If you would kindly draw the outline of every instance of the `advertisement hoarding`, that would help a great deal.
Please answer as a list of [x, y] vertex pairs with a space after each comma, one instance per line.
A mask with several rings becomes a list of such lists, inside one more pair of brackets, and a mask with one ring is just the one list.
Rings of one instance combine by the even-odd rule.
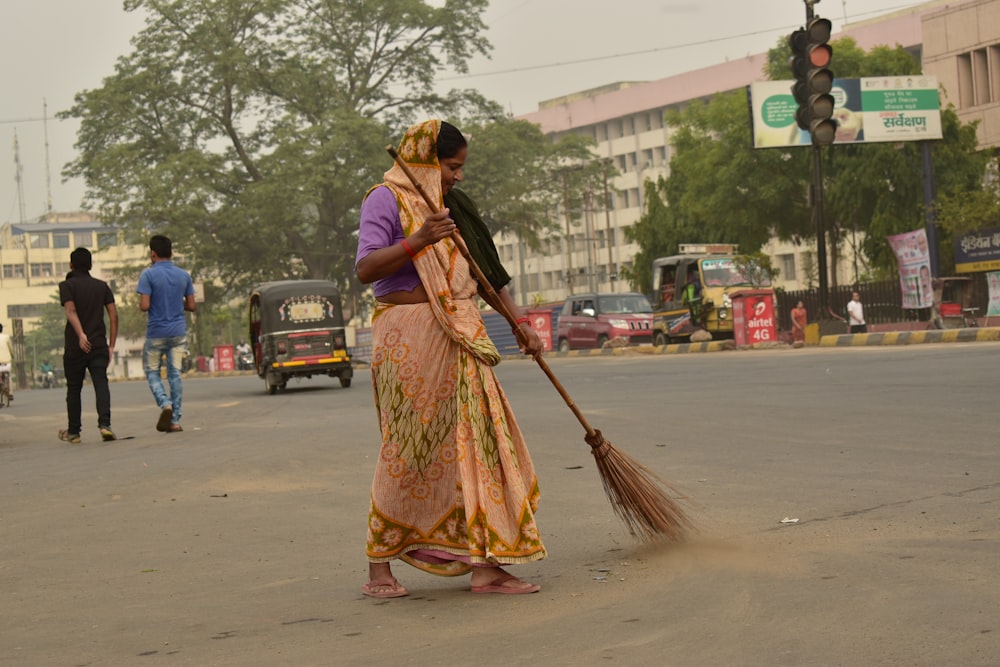
[[955, 265], [957, 273], [967, 273], [996, 270], [1000, 270], [1000, 228], [988, 228], [955, 235], [954, 242]]
[[[833, 117], [838, 124], [834, 144], [888, 142], [942, 139], [937, 78], [932, 76], [917, 75], [844, 79], [834, 79], [832, 92], [835, 102]], [[748, 90], [752, 116], [753, 144], [755, 148], [765, 148], [812, 145], [809, 132], [798, 127], [795, 120], [795, 113], [798, 106], [791, 92], [792, 81], [764, 81], [751, 83]]]

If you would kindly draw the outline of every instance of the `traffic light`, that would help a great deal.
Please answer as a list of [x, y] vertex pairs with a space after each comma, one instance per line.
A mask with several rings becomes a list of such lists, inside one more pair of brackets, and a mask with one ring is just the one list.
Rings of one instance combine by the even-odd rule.
[[828, 67], [832, 58], [832, 48], [828, 43], [833, 25], [827, 19], [816, 17], [809, 20], [805, 27], [794, 31], [788, 39], [792, 52], [790, 63], [795, 80], [791, 90], [799, 107], [796, 112], [796, 120], [799, 127], [810, 132], [814, 144], [825, 145], [833, 143], [836, 131], [836, 123], [832, 118], [835, 103], [831, 93], [834, 75]]

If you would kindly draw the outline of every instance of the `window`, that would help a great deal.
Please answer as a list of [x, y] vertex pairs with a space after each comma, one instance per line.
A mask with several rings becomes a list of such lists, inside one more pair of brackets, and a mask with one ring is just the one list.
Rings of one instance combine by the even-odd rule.
[[57, 262], [55, 266], [56, 276], [63, 276], [71, 270], [69, 262]]
[[956, 59], [958, 72], [958, 95], [960, 108], [964, 108], [986, 104], [1000, 98], [1000, 44], [991, 46], [958, 55]]
[[49, 242], [49, 233], [33, 233], [29, 235], [29, 243], [31, 248], [46, 248], [50, 247]]
[[796, 281], [796, 273], [795, 258], [794, 254], [785, 254], [778, 257], [780, 264], [780, 277], [785, 280], [790, 281]]
[[90, 231], [77, 231], [75, 234], [76, 246], [88, 248], [93, 246], [93, 233]]
[[31, 277], [38, 278], [49, 277], [53, 277], [53, 267], [52, 263], [31, 263], [30, 270]]
[[3, 264], [3, 278], [25, 278], [25, 268], [23, 264]]
[[99, 232], [97, 236], [98, 247], [101, 248], [113, 247], [117, 245], [117, 236], [116, 232]]
[[70, 248], [70, 234], [67, 232], [57, 232], [52, 235], [52, 248]]

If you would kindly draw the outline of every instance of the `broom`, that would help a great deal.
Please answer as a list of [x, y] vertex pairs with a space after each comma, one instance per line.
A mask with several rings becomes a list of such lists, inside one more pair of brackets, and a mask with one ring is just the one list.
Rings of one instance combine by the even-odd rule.
[[[535, 360], [586, 431], [584, 438], [594, 455], [604, 489], [614, 511], [632, 535], [646, 541], [661, 539], [680, 541], [693, 524], [675, 497], [680, 494], [647, 468], [613, 446], [600, 431], [593, 428], [541, 356], [534, 356]], [[522, 346], [527, 341], [514, 316], [499, 298], [489, 281], [471, 255], [462, 237], [457, 230], [452, 235], [452, 239], [470, 266], [484, 292], [486, 301], [506, 318]], [[430, 198], [392, 145], [385, 148], [434, 213], [439, 208]]]

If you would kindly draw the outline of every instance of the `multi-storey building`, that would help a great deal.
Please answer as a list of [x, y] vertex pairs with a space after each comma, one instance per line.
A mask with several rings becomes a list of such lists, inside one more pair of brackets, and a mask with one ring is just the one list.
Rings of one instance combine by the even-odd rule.
[[[9, 326], [14, 318], [22, 319], [25, 332], [29, 332], [41, 316], [46, 305], [58, 302], [58, 283], [64, 280], [69, 270], [70, 253], [77, 247], [86, 247], [93, 252], [92, 276], [109, 282], [115, 290], [131, 288], [135, 285], [117, 285], [115, 269], [141, 265], [148, 261], [148, 248], [141, 244], [125, 244], [122, 232], [105, 226], [92, 213], [51, 213], [31, 222], [0, 225], [0, 315], [8, 332], [13, 331]], [[141, 343], [119, 346], [114, 363], [125, 365], [124, 371], [134, 374], [142, 369], [137, 361]], [[131, 369], [124, 363], [128, 356], [136, 357]], [[27, 358], [33, 369], [38, 359]]]
[[[545, 134], [555, 139], [574, 132], [595, 139], [595, 157], [610, 159], [620, 171], [611, 184], [610, 206], [602, 207], [603, 196], [591, 199], [599, 203], [583, 213], [583, 225], [568, 226], [544, 240], [542, 253], [532, 253], [511, 237], [496, 237], [497, 246], [514, 279], [514, 289], [521, 302], [556, 301], [584, 290], [623, 291], [629, 288], [617, 279], [621, 267], [629, 267], [639, 248], [626, 241], [624, 231], [641, 217], [643, 183], [669, 174], [670, 130], [664, 123], [664, 112], [765, 79], [766, 52], [656, 81], [619, 83], [542, 102], [537, 111], [519, 117], [539, 125]], [[923, 61], [926, 73], [936, 75], [944, 86], [944, 102], [954, 103], [962, 120], [981, 120], [980, 137], [983, 146], [998, 146], [1000, 135], [1000, 0], [937, 0], [881, 17], [847, 26], [833, 38], [852, 37], [866, 51], [878, 45], [901, 46]], [[815, 283], [814, 247], [772, 239], [764, 248], [781, 272], [777, 285], [789, 289], [801, 289]], [[864, 270], [852, 246], [842, 249], [839, 264], [830, 267], [838, 284], [853, 283]]]

